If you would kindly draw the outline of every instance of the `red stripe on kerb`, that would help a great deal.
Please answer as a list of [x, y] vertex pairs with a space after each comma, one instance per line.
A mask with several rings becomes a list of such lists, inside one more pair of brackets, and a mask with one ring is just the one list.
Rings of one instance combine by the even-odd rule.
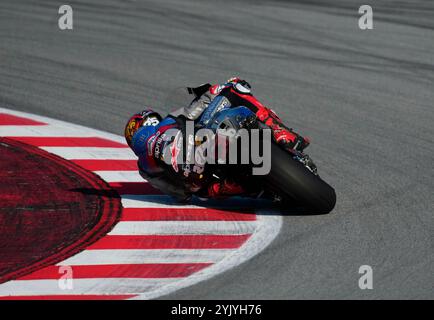
[[[126, 264], [104, 265], [83, 265], [71, 266], [72, 271], [71, 275], [73, 279], [98, 278], [175, 278], [188, 276], [195, 272], [199, 271], [212, 264], [208, 263], [162, 263], [160, 264]], [[54, 279], [58, 279], [64, 274], [59, 272], [59, 266], [50, 266], [23, 277], [18, 280]]]
[[12, 115], [4, 113], [0, 113], [0, 125], [46, 125], [48, 124], [44, 123], [30, 119]]
[[134, 171], [138, 170], [137, 167], [137, 160], [71, 160], [75, 163], [85, 169], [92, 171]]
[[136, 236], [120, 235], [108, 235], [88, 247], [87, 250], [129, 249], [235, 249], [240, 247], [250, 238], [251, 234], [245, 234], [241, 235], [140, 235]]
[[123, 148], [128, 148], [128, 146], [124, 144], [109, 140], [97, 137], [13, 137], [13, 139], [21, 142], [40, 147], [100, 147]]
[[145, 195], [159, 195], [163, 194], [161, 191], [153, 187], [149, 183], [145, 182], [124, 183], [120, 182], [115, 182], [113, 183], [109, 183], [110, 187], [114, 189], [120, 194], [124, 194]]
[[111, 294], [103, 295], [88, 295], [84, 294], [82, 295], [46, 295], [24, 296], [0, 296], [0, 300], [122, 300], [132, 298], [137, 296], [135, 295], [109, 295]]
[[247, 210], [243, 211], [237, 210], [237, 212], [208, 208], [130, 208], [124, 208], [121, 217], [121, 221], [252, 221], [256, 220], [256, 214], [252, 213]]

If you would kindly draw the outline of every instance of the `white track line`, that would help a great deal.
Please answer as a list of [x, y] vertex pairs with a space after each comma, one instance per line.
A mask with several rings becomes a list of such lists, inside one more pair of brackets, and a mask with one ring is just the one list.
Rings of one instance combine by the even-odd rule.
[[130, 249], [126, 250], [86, 250], [58, 264], [59, 265], [67, 265], [71, 266], [82, 265], [136, 264], [145, 264], [150, 263], [154, 264], [175, 263], [215, 263], [222, 260], [226, 256], [236, 250], [226, 249], [203, 249], [199, 250], [193, 249]]
[[108, 235], [232, 235], [249, 234], [255, 231], [257, 225], [256, 221], [120, 221]]

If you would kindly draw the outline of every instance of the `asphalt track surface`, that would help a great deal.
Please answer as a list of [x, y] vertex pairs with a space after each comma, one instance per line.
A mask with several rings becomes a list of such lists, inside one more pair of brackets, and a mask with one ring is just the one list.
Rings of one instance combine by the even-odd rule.
[[[163, 298], [200, 299], [260, 299], [333, 298], [344, 299], [413, 298], [434, 299], [433, 280], [434, 104], [434, 3], [430, 1], [369, 1], [374, 10], [374, 30], [363, 31], [358, 28], [358, 1], [168, 1], [67, 1], [74, 8], [74, 30], [60, 31], [57, 26], [59, 2], [1, 0], [0, 6], [0, 103], [2, 107], [39, 114], [121, 134], [127, 116], [146, 104], [164, 112], [169, 111], [165, 98], [170, 88], [209, 82], [221, 82], [235, 74], [249, 80], [257, 97], [276, 110], [287, 123], [313, 140], [308, 152], [318, 164], [321, 176], [336, 188], [338, 200], [335, 210], [329, 216], [284, 216], [282, 230], [273, 243], [263, 252], [239, 266], [212, 279], [179, 291]], [[374, 290], [360, 290], [358, 286], [360, 265], [371, 265], [374, 273]]]

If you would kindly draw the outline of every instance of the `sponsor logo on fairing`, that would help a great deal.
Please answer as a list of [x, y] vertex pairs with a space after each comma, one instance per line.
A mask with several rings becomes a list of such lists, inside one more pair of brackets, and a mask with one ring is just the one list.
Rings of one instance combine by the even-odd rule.
[[162, 132], [158, 131], [155, 134], [150, 137], [147, 143], [147, 146], [148, 156], [152, 156], [154, 148], [155, 143], [157, 138], [160, 134]]
[[161, 149], [162, 149], [161, 146], [162, 142], [165, 140], [166, 136], [164, 133], [162, 135], [158, 137], [155, 143], [154, 152], [154, 156], [155, 158], [159, 158], [160, 157]]
[[175, 138], [175, 139], [170, 148], [171, 158], [171, 165], [175, 172], [177, 172], [179, 171], [178, 164], [178, 156], [179, 156], [182, 145], [183, 138], [182, 137], [182, 133], [183, 132], [179, 131]]

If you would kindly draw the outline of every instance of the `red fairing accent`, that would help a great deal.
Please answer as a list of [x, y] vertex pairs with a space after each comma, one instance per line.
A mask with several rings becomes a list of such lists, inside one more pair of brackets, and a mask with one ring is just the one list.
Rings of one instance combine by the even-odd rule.
[[221, 90], [219, 90], [220, 85], [216, 84], [217, 85], [212, 85], [214, 86], [210, 87], [209, 92], [214, 95], [218, 94]]
[[175, 172], [178, 172], [179, 170], [177, 160], [178, 156], [180, 152], [180, 148], [178, 146], [179, 141], [180, 137], [180, 134], [183, 135], [180, 133], [178, 133], [173, 142], [172, 146], [170, 147], [171, 155], [171, 161], [172, 167]]
[[240, 81], [241, 79], [238, 77], [233, 77], [229, 79], [228, 78], [227, 82], [236, 83]]
[[273, 134], [276, 141], [279, 142], [283, 140], [286, 141], [290, 141], [294, 143], [297, 139], [297, 135], [288, 130], [285, 129], [280, 127], [279, 123], [276, 122], [276, 119], [269, 117], [265, 122], [266, 125], [270, 127], [273, 131]]
[[208, 191], [210, 197], [215, 198], [223, 197], [228, 196], [242, 194], [244, 191], [242, 187], [234, 182], [229, 182], [225, 180], [226, 181], [220, 182], [216, 182], [209, 186]]
[[235, 94], [248, 101], [254, 105], [259, 109], [258, 111], [262, 109], [264, 109], [268, 110], [263, 104], [252, 95], [248, 94], [242, 94], [232, 89], [231, 88], [231, 92]]
[[213, 95], [217, 95], [221, 93], [223, 89], [227, 88], [230, 85], [215, 84], [217, 85], [213, 85], [209, 90], [209, 92]]
[[265, 106], [258, 100], [253, 96], [249, 94], [242, 94], [232, 89], [231, 88], [231, 92], [236, 94], [242, 98], [248, 101], [254, 105], [258, 108], [256, 115], [260, 121], [264, 121], [268, 118], [270, 117], [275, 119], [279, 121], [281, 121], [274, 111], [270, 109]]
[[281, 122], [281, 120], [274, 111], [270, 109], [265, 106], [258, 100], [252, 95], [248, 94], [242, 94], [232, 89], [231, 88], [231, 92], [250, 102], [258, 108], [256, 115], [260, 121], [264, 121], [269, 117]]
[[256, 116], [257, 116], [259, 120], [264, 122], [268, 117], [269, 119], [269, 113], [267, 109], [259, 109], [256, 114]]
[[287, 130], [283, 130], [275, 133], [274, 136], [277, 142], [279, 142], [282, 140], [286, 141], [290, 141], [293, 143], [295, 143], [297, 136], [289, 131]]
[[256, 115], [260, 121], [264, 123], [272, 129], [274, 138], [277, 142], [284, 141], [289, 141], [295, 143], [297, 135], [286, 128], [282, 125], [281, 120], [272, 110], [266, 107], [252, 95], [239, 93], [232, 89], [231, 88], [231, 92], [235, 94], [248, 101], [257, 107]]
[[275, 118], [277, 120], [281, 121], [280, 117], [271, 109], [268, 109], [269, 112], [271, 117]]

